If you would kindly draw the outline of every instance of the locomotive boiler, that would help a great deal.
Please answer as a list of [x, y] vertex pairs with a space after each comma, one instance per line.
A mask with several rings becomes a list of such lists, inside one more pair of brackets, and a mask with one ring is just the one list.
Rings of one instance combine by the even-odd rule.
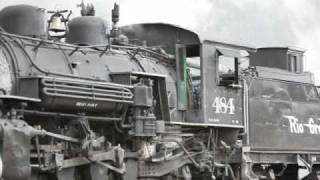
[[69, 11], [49, 11], [29, 5], [20, 5], [5, 7], [0, 12], [0, 117], [0, 162], [1, 178], [5, 180], [134, 180], [199, 180], [230, 179], [234, 180], [319, 179], [320, 145], [317, 140], [320, 133], [320, 111], [319, 96], [313, 81], [312, 74], [303, 71], [303, 50], [289, 47], [280, 47], [256, 48], [201, 39], [196, 33], [173, 25], [160, 23], [137, 24], [118, 27], [119, 15], [119, 6], [115, 4], [112, 14], [113, 27], [109, 33], [103, 19], [95, 16], [95, 11], [92, 5], [81, 3], [81, 16], [69, 20]]

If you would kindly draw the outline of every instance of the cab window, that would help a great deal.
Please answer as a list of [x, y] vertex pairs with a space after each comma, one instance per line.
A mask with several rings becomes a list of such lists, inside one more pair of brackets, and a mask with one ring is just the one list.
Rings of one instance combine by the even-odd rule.
[[222, 75], [230, 75], [234, 76], [235, 68], [235, 61], [234, 57], [229, 57], [221, 55], [219, 57], [219, 73], [220, 77]]
[[226, 48], [218, 47], [217, 50], [218, 54], [217, 52], [218, 58], [217, 56], [218, 62], [217, 70], [218, 78], [218, 84], [224, 86], [238, 87], [239, 83], [239, 72], [241, 65], [242, 59], [244, 59], [248, 60], [247, 56], [249, 56], [248, 52], [244, 50], [235, 49], [231, 48]]

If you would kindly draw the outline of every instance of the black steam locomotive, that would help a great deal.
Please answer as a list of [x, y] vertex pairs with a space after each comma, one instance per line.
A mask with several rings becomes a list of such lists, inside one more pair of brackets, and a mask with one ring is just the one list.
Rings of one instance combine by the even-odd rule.
[[95, 16], [93, 6], [82, 4], [81, 16], [69, 20], [68, 11], [47, 11], [51, 15], [48, 21], [45, 10], [33, 6], [21, 5], [5, 7], [0, 12], [0, 133], [0, 161], [1, 179], [6, 180], [190, 180], [201, 180], [228, 179], [232, 180], [319, 179], [320, 144], [317, 140], [320, 135], [320, 110], [319, 97], [311, 73], [303, 72], [303, 50], [295, 48], [285, 47], [255, 48], [200, 39], [197, 34], [186, 29], [167, 24], [138, 24], [121, 27], [116, 26], [119, 19], [119, 8], [116, 4], [112, 12], [113, 27], [109, 33], [103, 19]]

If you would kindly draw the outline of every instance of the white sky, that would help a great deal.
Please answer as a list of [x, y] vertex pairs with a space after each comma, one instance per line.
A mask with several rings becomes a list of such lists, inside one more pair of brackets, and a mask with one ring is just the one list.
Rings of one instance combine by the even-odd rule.
[[[307, 49], [305, 56], [305, 70], [315, 73], [316, 83], [320, 84], [320, 58], [320, 0], [217, 0], [85, 0], [86, 3], [91, 3], [95, 6], [97, 15], [110, 21], [113, 4], [116, 1], [120, 6], [120, 24], [124, 25], [126, 24], [148, 22], [164, 22], [178, 25], [194, 31], [200, 34], [203, 38], [219, 41], [249, 45], [254, 47], [277, 46], [294, 46]], [[79, 15], [79, 10], [76, 6], [81, 0], [0, 0], [0, 8], [10, 5], [17, 4], [25, 4], [36, 5], [43, 8], [50, 9], [60, 8], [61, 9], [72, 9], [75, 16]]]

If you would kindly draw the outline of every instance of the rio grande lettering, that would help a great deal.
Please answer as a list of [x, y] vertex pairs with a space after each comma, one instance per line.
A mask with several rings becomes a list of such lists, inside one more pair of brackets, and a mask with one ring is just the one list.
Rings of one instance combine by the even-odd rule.
[[[314, 119], [313, 118], [309, 118], [308, 121], [308, 123], [300, 123], [298, 118], [297, 118], [294, 116], [282, 116], [285, 118], [289, 121], [289, 125], [290, 133], [299, 134], [303, 134], [307, 132], [309, 132], [311, 134], [320, 134], [320, 124], [316, 124]], [[320, 119], [316, 119], [319, 121], [320, 121]]]

